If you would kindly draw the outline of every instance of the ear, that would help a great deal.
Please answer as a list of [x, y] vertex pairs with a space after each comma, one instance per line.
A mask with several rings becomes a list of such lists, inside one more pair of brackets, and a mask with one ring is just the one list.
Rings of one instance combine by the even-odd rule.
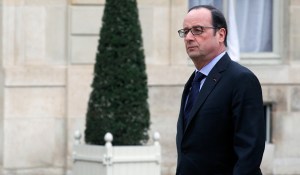
[[221, 28], [218, 30], [219, 40], [220, 43], [225, 41], [225, 37], [227, 32], [225, 29], [226, 28]]

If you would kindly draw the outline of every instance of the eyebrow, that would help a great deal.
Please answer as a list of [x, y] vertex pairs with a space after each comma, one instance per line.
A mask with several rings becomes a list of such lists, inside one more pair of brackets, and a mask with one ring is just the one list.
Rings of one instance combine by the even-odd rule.
[[185, 27], [182, 29], [188, 29], [200, 27], [204, 27], [205, 26], [197, 25], [195, 26], [190, 27], [192, 28]]

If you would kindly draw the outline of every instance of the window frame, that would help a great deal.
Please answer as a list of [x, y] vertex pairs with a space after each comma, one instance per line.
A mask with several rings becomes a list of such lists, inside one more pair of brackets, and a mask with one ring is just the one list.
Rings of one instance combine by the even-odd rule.
[[[256, 52], [258, 53], [250, 52], [241, 52], [240, 55], [240, 62], [243, 64], [272, 64], [280, 64], [282, 61], [282, 44], [280, 43], [283, 43], [281, 38], [282, 34], [282, 23], [284, 7], [283, 0], [273, 0], [273, 14], [272, 18], [273, 22], [272, 23], [273, 30], [272, 39], [272, 45], [273, 47], [272, 52]], [[225, 3], [229, 1], [225, 0]]]

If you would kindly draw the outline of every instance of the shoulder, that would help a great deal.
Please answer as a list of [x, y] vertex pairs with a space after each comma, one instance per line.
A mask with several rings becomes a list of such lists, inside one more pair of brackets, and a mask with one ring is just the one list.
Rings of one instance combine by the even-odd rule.
[[220, 73], [223, 77], [228, 77], [224, 79], [228, 79], [232, 83], [242, 81], [252, 81], [259, 82], [258, 79], [254, 73], [248, 68], [238, 63], [239, 62], [232, 61], [228, 54], [226, 53], [218, 62], [212, 70], [211, 73], [213, 75]]
[[247, 92], [251, 94], [252, 94], [256, 93], [261, 94], [261, 85], [258, 78], [257, 77], [251, 70], [244, 66], [239, 64], [239, 63], [232, 61], [228, 67], [227, 78], [229, 78], [231, 80], [231, 84], [233, 88], [234, 92]]
[[235, 78], [240, 79], [246, 79], [244, 78], [251, 80], [251, 79], [257, 81], [258, 81], [258, 79], [256, 75], [248, 68], [234, 61], [230, 61], [232, 62], [228, 65], [228, 71], [232, 73], [233, 74]]

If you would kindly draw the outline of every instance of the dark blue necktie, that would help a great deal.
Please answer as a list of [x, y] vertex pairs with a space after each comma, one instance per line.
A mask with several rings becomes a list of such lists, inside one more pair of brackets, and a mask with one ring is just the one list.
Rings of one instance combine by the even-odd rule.
[[205, 78], [205, 75], [200, 72], [197, 71], [192, 83], [189, 94], [188, 95], [188, 99], [185, 106], [184, 113], [184, 123], [186, 124], [188, 120], [190, 112], [194, 104], [199, 92], [200, 88], [200, 84], [202, 79]]

